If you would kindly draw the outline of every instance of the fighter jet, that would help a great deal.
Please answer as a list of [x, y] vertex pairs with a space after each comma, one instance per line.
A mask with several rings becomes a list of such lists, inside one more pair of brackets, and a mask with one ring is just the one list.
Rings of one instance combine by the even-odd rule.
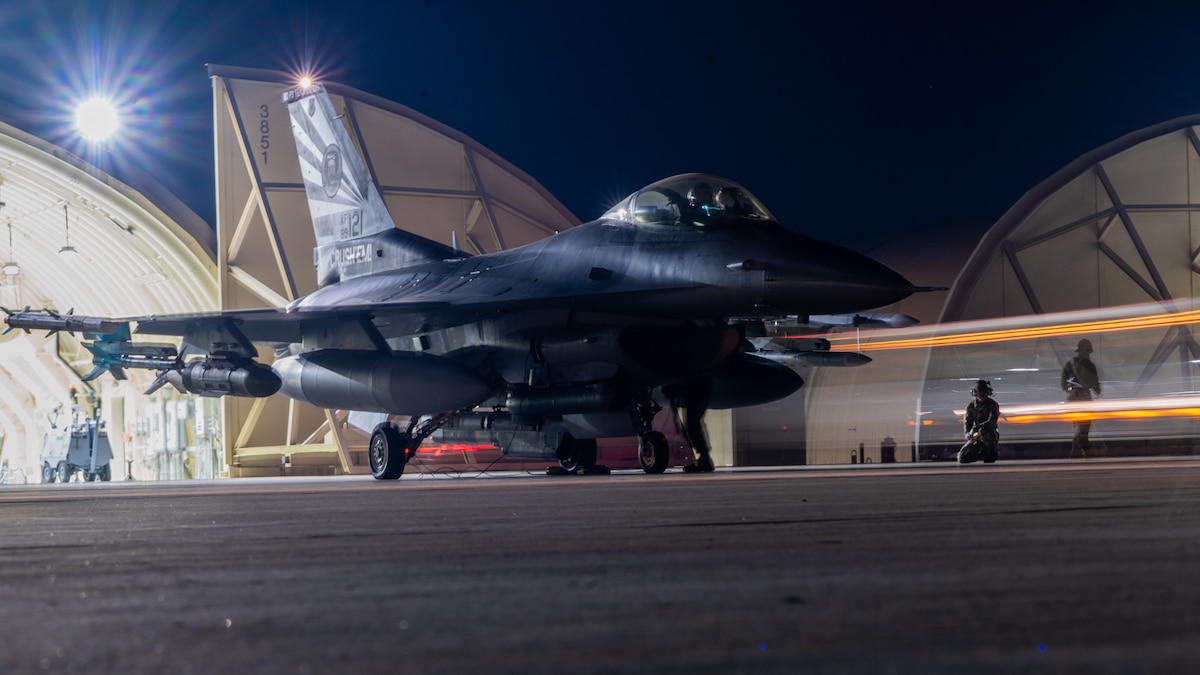
[[[184, 392], [208, 396], [285, 396], [320, 407], [381, 414], [368, 443], [369, 468], [377, 479], [398, 479], [422, 441], [434, 433], [493, 434], [510, 457], [555, 459], [566, 469], [596, 467], [596, 438], [638, 435], [640, 464], [647, 473], [663, 473], [671, 458], [666, 438], [652, 426], [655, 414], [669, 405], [684, 409], [687, 435], [699, 456], [691, 471], [713, 471], [700, 420], [707, 409], [748, 406], [780, 399], [798, 390], [804, 382], [792, 368], [755, 355], [745, 335], [745, 319], [855, 312], [891, 304], [918, 290], [897, 272], [855, 252], [785, 229], [751, 193], [732, 181], [708, 174], [682, 174], [652, 184], [625, 198], [597, 219], [516, 249], [474, 256], [396, 228], [373, 181], [322, 85], [285, 93], [317, 242], [313, 257], [320, 288], [284, 308], [112, 319], [22, 311], [7, 316], [9, 328], [85, 329], [95, 367], [88, 377], [140, 367], [158, 371], [153, 389], [169, 384]], [[138, 333], [180, 337], [182, 346], [131, 342], [130, 327]], [[255, 343], [274, 348], [273, 364], [256, 361]]]

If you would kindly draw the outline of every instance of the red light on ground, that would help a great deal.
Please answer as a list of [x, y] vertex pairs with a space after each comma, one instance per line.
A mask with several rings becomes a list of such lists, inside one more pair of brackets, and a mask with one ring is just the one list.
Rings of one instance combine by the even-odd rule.
[[439, 457], [444, 453], [469, 453], [485, 451], [498, 451], [497, 446], [491, 445], [445, 444], [441, 444], [436, 446], [422, 446], [418, 448], [417, 455], [431, 455], [434, 457]]

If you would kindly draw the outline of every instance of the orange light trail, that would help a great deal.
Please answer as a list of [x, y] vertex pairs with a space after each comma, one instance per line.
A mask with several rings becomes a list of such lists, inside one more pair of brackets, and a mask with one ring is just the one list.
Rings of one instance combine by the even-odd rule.
[[1003, 421], [1016, 424], [1025, 424], [1054, 421], [1075, 422], [1083, 422], [1099, 420], [1124, 419], [1139, 419], [1169, 417], [1200, 417], [1200, 408], [1177, 408], [1160, 410], [1131, 410], [1085, 413], [1080, 412], [1074, 413], [1002, 416]]
[[[1175, 417], [1200, 417], [1200, 396], [1177, 396], [1157, 398], [1122, 399], [1099, 401], [1078, 401], [1059, 403], [1004, 406], [1000, 421], [1013, 424], [1029, 424], [1043, 422], [1080, 422], [1117, 419], [1141, 419]], [[966, 410], [954, 410], [955, 414], [961, 419]]]
[[[1046, 324], [1057, 318], [1075, 317], [1096, 312], [1074, 312], [1055, 315], [1039, 315], [954, 323], [912, 328], [863, 331], [861, 335], [855, 336], [839, 333], [808, 337], [823, 337], [829, 339], [832, 351], [858, 351], [862, 352], [969, 345], [1081, 334], [1090, 334], [1173, 327], [1200, 323], [1200, 310], [1162, 312], [1163, 305], [1152, 303], [1123, 309], [1143, 312], [1134, 316]], [[1043, 325], [1018, 325], [1036, 322]], [[1006, 326], [1001, 328], [988, 328], [996, 325]]]

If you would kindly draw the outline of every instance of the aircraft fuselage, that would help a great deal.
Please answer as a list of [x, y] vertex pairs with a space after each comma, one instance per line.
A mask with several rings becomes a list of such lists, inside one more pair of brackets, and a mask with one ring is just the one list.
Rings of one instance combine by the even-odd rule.
[[[786, 230], [775, 222], [746, 222], [708, 229], [668, 225], [640, 225], [601, 219], [516, 249], [477, 256], [423, 263], [347, 279], [307, 295], [292, 306], [293, 311], [386, 304], [441, 303], [460, 308], [489, 307], [494, 311], [562, 305], [565, 300], [573, 310], [615, 313], [631, 318], [696, 320], [862, 310], [889, 304], [911, 293], [911, 285], [892, 270], [854, 252]], [[360, 241], [354, 244], [364, 250], [344, 266], [388, 264], [386, 242]]]

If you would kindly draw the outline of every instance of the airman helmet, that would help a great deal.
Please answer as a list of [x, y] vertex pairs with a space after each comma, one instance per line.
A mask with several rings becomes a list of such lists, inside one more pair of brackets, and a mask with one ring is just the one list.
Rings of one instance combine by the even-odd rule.
[[986, 396], [990, 396], [994, 393], [989, 380], [979, 379], [972, 388], [971, 392], [974, 393], [978, 392]]

